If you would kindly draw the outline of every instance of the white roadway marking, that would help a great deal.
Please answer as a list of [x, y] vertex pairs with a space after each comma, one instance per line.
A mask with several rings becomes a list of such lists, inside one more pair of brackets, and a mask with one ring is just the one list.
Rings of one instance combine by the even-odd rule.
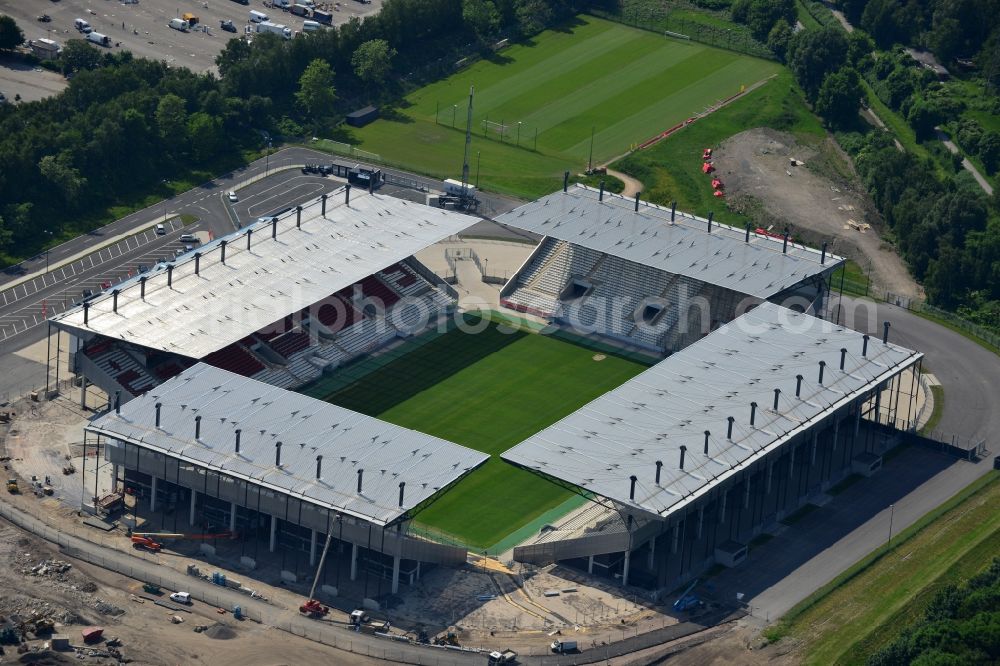
[[[290, 205], [294, 206], [295, 201], [305, 200], [311, 198], [315, 198], [310, 196], [327, 189], [324, 183], [301, 183], [285, 190], [281, 193], [272, 195], [259, 202], [252, 205], [247, 208], [248, 215], [252, 217], [256, 216], [255, 209], [259, 210], [263, 208], [267, 210], [278, 208], [280, 206], [275, 203], [269, 203], [276, 199], [282, 198], [286, 201], [284, 205]], [[307, 189], [305, 196], [300, 196], [296, 194], [292, 196], [287, 196], [299, 189]], [[266, 191], [250, 197], [251, 198], [265, 194]]]

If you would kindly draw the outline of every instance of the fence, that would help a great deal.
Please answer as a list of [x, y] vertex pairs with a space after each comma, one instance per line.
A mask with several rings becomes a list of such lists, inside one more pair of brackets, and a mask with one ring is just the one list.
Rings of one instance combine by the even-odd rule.
[[[673, 8], [663, 2], [660, 6], [622, 7], [615, 13], [594, 8], [589, 9], [587, 13], [609, 20], [670, 37], [690, 40], [752, 56], [775, 60], [775, 55], [766, 46], [755, 39], [742, 26], [735, 28], [721, 28], [706, 22], [693, 21], [674, 15]], [[703, 12], [714, 20], [720, 20], [708, 12]]]
[[900, 295], [869, 282], [865, 283], [844, 279], [842, 289], [840, 280], [834, 279], [832, 292], [850, 296], [863, 296], [899, 307], [911, 312], [937, 321], [947, 327], [955, 329], [974, 338], [992, 351], [1000, 354], [1000, 333], [983, 326], [964, 319], [955, 313], [947, 311], [929, 304], [921, 299]]

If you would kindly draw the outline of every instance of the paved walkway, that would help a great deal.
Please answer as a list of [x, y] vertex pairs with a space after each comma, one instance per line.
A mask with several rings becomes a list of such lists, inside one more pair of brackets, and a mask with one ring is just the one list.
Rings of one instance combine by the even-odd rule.
[[[993, 196], [993, 188], [986, 179], [970, 161], [963, 155], [961, 163], [964, 169], [971, 173], [977, 182], [987, 195]], [[960, 150], [957, 145], [952, 142], [946, 133], [939, 128], [935, 128], [939, 138], [951, 154], [959, 154]]]

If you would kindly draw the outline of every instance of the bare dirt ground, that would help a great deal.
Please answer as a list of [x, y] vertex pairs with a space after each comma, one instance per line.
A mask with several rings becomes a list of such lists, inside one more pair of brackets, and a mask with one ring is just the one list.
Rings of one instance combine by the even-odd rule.
[[649, 666], [663, 664], [674, 666], [729, 666], [734, 663], [743, 666], [790, 666], [800, 663], [800, 658], [793, 643], [787, 640], [775, 645], [768, 645], [760, 636], [760, 628], [750, 622], [739, 621], [734, 623], [708, 630], [702, 634], [611, 661], [612, 666]]
[[[853, 260], [863, 268], [872, 267], [872, 282], [885, 290], [907, 297], [920, 297], [922, 292], [893, 248], [882, 241], [875, 226], [878, 220], [872, 204], [860, 186], [848, 160], [831, 141], [817, 148], [799, 145], [792, 135], [768, 129], [758, 128], [743, 132], [725, 141], [715, 152], [715, 164], [726, 187], [731, 206], [752, 216], [758, 224], [781, 230], [787, 225], [795, 236], [811, 244], [831, 239], [830, 251]], [[848, 221], [873, 226], [863, 232], [849, 226]], [[791, 166], [790, 157], [802, 162], [805, 166]]]
[[68, 81], [59, 74], [30, 65], [13, 58], [6, 56], [0, 58], [0, 91], [6, 96], [8, 103], [35, 101], [59, 93], [68, 85]]
[[[248, 621], [241, 623], [205, 604], [195, 603], [188, 613], [174, 613], [136, 595], [145, 595], [138, 582], [66, 558], [46, 543], [4, 522], [0, 528], [0, 625], [22, 628], [24, 640], [20, 646], [4, 645], [1, 663], [90, 664], [118, 664], [120, 655], [136, 664], [211, 664], [217, 666], [306, 663], [372, 664], [376, 661], [324, 647]], [[104, 640], [84, 648], [80, 630], [90, 626], [105, 627]], [[47, 651], [52, 634], [67, 636], [71, 645], [81, 648], [57, 652]], [[38, 630], [47, 620], [55, 623], [52, 631]], [[121, 640], [120, 648], [108, 645], [113, 637]], [[185, 621], [175, 624], [170, 619], [175, 614]], [[194, 632], [195, 627], [208, 627], [208, 631]]]

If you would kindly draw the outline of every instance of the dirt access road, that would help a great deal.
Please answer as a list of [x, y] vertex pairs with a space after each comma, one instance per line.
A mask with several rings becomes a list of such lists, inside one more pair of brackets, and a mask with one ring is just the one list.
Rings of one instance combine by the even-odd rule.
[[[809, 245], [831, 240], [829, 251], [853, 260], [864, 268], [872, 264], [872, 281], [881, 288], [909, 298], [922, 296], [922, 291], [895, 250], [883, 242], [874, 226], [877, 218], [873, 205], [853, 177], [833, 179], [826, 175], [831, 160], [839, 160], [841, 169], [853, 170], [833, 146], [822, 148], [799, 145], [792, 135], [765, 128], [756, 128], [733, 136], [716, 149], [714, 154], [717, 173], [724, 182], [729, 203], [743, 209], [758, 223], [781, 230], [787, 225], [795, 237], [803, 237]], [[874, 227], [861, 232], [847, 225], [850, 219], [859, 224], [869, 223]], [[805, 166], [791, 166], [790, 158], [803, 162]], [[809, 166], [815, 159], [816, 168]]]

